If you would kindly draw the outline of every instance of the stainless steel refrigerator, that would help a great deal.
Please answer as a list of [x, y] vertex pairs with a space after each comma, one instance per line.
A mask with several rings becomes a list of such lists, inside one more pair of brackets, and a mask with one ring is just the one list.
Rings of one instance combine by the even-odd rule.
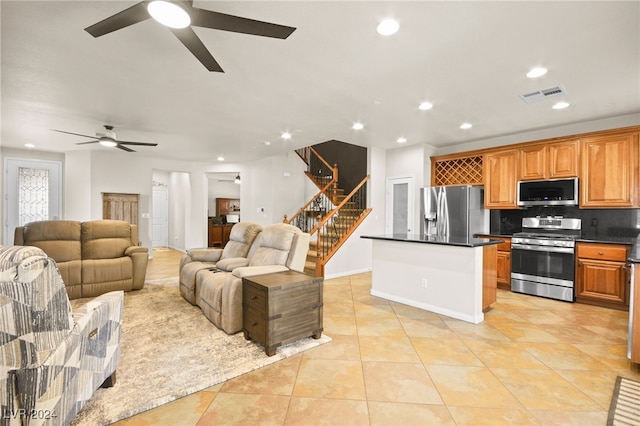
[[424, 187], [420, 189], [421, 207], [421, 235], [447, 237], [452, 240], [457, 239], [467, 240], [477, 234], [489, 234], [489, 211], [484, 209], [484, 186], [478, 186], [462, 185], [456, 186]]

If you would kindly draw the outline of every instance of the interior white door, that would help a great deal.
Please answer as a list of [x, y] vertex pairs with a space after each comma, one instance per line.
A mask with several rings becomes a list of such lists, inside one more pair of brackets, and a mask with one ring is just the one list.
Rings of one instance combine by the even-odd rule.
[[154, 187], [152, 193], [153, 212], [152, 225], [152, 247], [164, 247], [168, 246], [168, 189], [165, 187]]
[[62, 166], [61, 162], [51, 161], [29, 160], [16, 158], [5, 158], [4, 199], [4, 215], [3, 244], [12, 246], [15, 228], [29, 222], [45, 220], [55, 220], [60, 219], [62, 202], [61, 173]]
[[414, 181], [413, 177], [404, 177], [400, 178], [388, 178], [386, 188], [386, 212], [385, 233], [390, 234], [409, 234], [413, 232], [415, 199], [414, 192]]

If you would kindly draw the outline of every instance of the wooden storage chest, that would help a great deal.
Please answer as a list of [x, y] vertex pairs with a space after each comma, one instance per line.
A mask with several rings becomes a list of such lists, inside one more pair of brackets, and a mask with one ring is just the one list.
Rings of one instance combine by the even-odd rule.
[[311, 336], [316, 339], [320, 338], [323, 330], [323, 279], [294, 271], [285, 271], [276, 273], [253, 276], [243, 278], [243, 331], [246, 339], [251, 339], [264, 346], [266, 354], [270, 356], [274, 355], [277, 347]]

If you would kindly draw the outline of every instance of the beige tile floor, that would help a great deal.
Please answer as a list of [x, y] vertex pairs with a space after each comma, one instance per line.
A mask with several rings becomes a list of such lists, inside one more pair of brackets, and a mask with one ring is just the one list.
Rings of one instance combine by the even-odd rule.
[[[370, 296], [371, 274], [365, 273], [324, 281], [324, 327], [332, 342], [122, 421], [120, 425], [499, 425], [605, 425], [615, 378], [620, 375], [640, 380], [637, 366], [626, 359], [627, 313], [598, 307], [560, 302], [498, 290], [498, 299], [481, 324], [475, 325]], [[156, 249], [148, 268], [148, 279], [177, 276], [179, 252]]]

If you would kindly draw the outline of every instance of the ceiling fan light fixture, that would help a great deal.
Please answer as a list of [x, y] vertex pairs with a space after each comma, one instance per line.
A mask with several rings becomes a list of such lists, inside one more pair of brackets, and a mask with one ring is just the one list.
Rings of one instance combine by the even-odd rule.
[[117, 144], [113, 139], [109, 137], [104, 136], [99, 138], [99, 144], [106, 147], [113, 147], [117, 146]]
[[168, 27], [179, 29], [188, 27], [191, 22], [190, 14], [180, 5], [176, 3], [163, 0], [156, 0], [150, 2], [147, 6], [147, 10], [153, 19]]

